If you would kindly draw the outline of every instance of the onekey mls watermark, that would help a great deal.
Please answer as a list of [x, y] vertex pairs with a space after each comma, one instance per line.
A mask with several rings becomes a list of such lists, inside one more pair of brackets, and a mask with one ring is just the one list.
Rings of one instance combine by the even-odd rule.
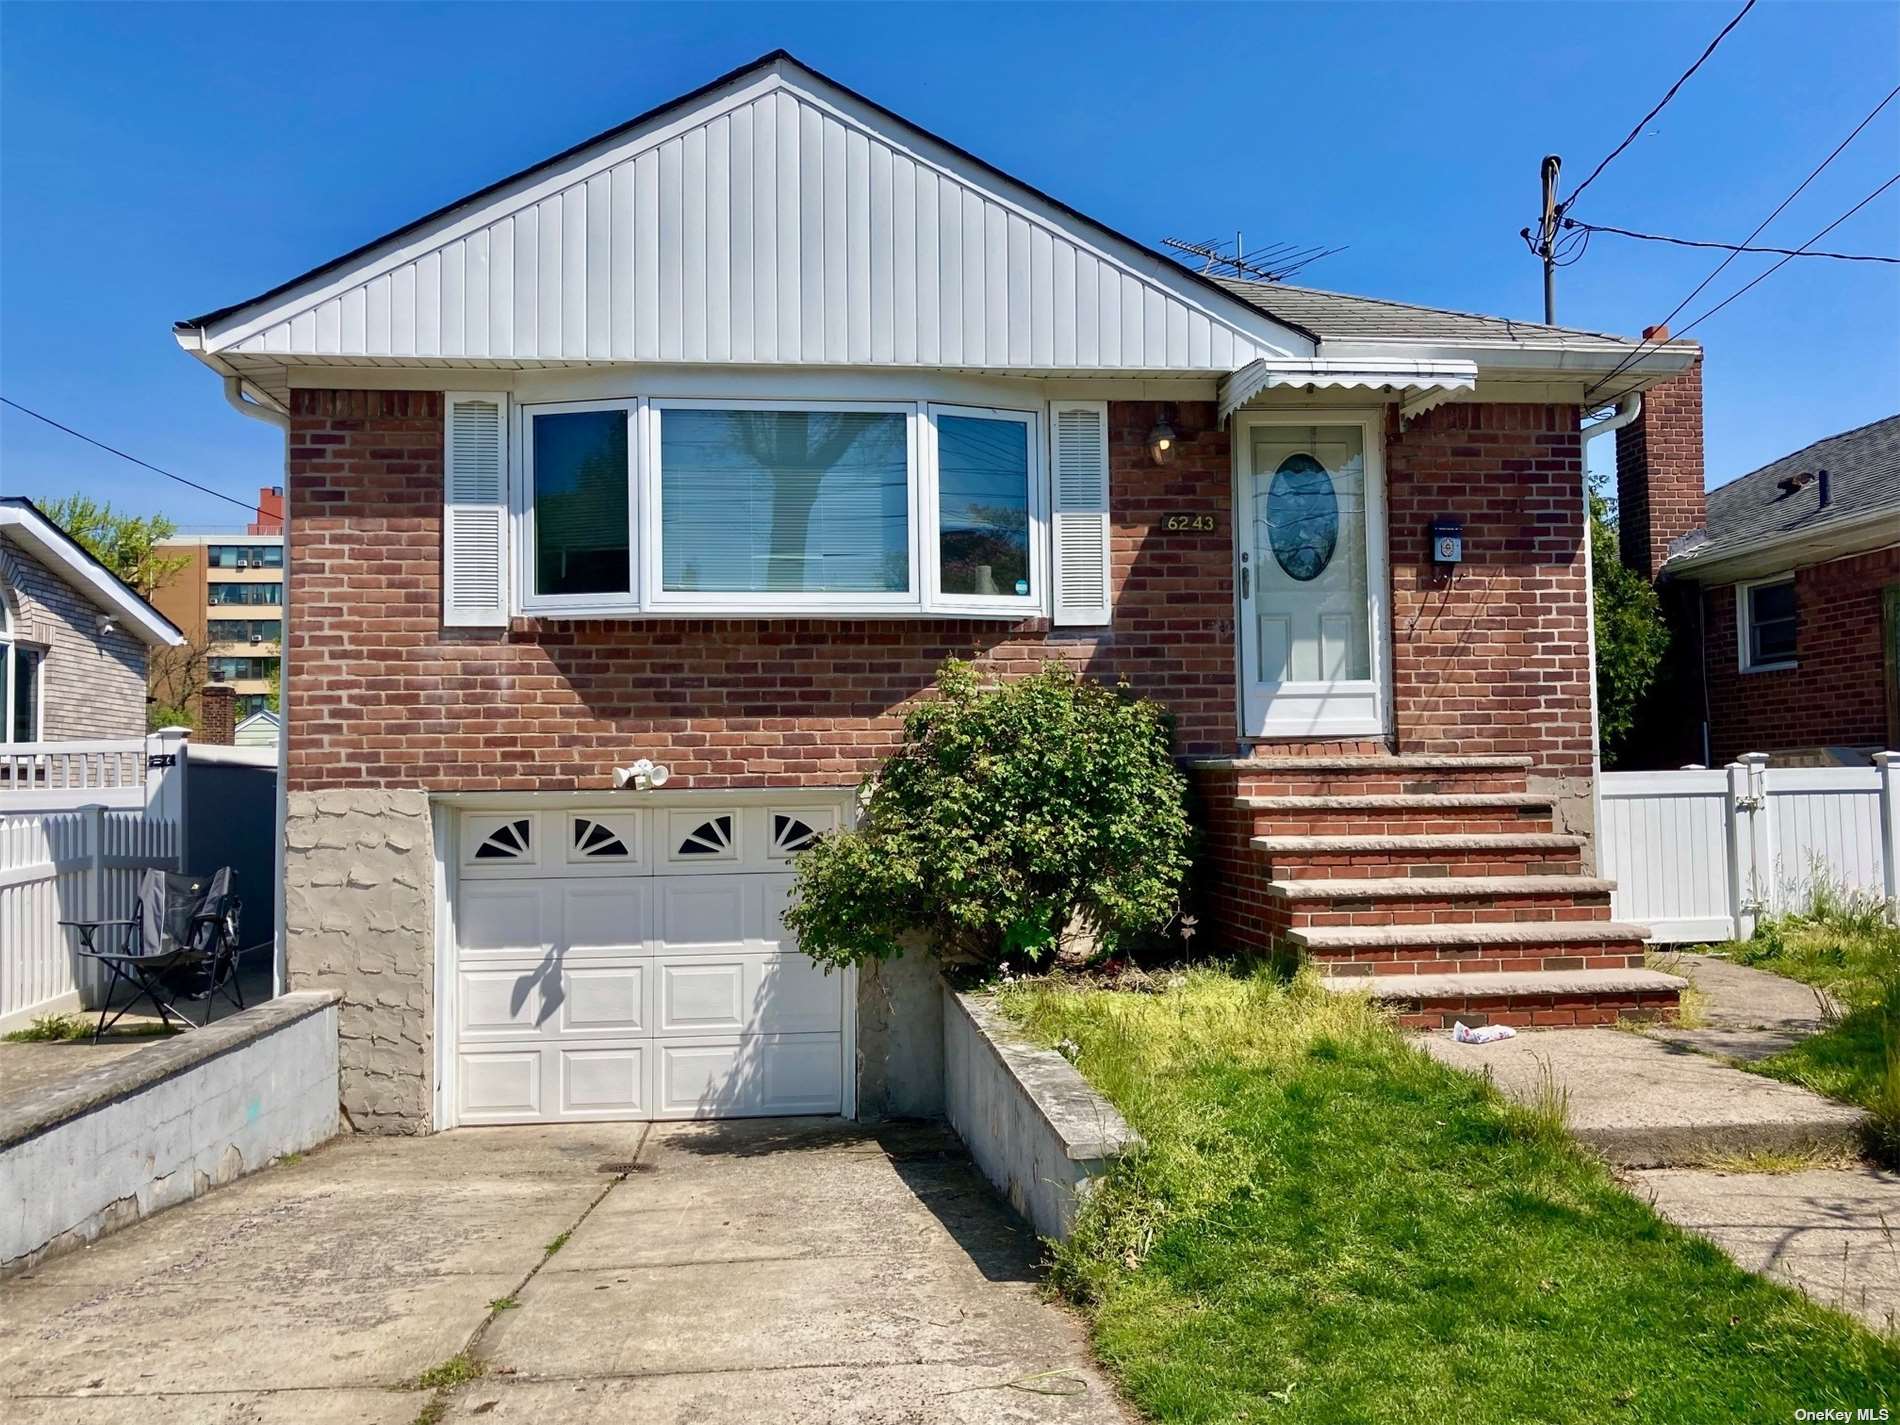
[[1892, 1417], [1890, 1409], [1884, 1406], [1840, 1408], [1795, 1409], [1793, 1419], [1798, 1422], [1839, 1422], [1843, 1425], [1851, 1425], [1855, 1422], [1888, 1422]]

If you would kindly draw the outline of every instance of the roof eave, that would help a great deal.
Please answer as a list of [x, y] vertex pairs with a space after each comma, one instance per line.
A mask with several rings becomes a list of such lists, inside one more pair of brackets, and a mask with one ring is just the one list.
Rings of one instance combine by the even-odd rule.
[[6, 528], [40, 560], [63, 572], [72, 586], [81, 590], [95, 605], [122, 618], [128, 630], [148, 646], [183, 646], [186, 636], [146, 600], [28, 501], [16, 503], [0, 504], [0, 528]]
[[1700, 584], [1722, 583], [1863, 553], [1900, 542], [1894, 532], [1897, 510], [1888, 506], [1803, 529], [1777, 531], [1725, 548], [1690, 550], [1666, 559], [1659, 572], [1664, 577], [1683, 579]]

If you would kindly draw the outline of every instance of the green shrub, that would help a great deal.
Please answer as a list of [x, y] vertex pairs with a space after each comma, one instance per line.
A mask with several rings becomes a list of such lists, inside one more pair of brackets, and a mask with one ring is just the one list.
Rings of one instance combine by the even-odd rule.
[[986, 688], [973, 666], [953, 659], [938, 672], [938, 697], [915, 708], [906, 719], [902, 746], [874, 778], [857, 828], [824, 838], [797, 858], [795, 888], [785, 921], [805, 952], [822, 962], [841, 965], [896, 956], [906, 935], [922, 931], [938, 953], [953, 961], [1044, 963], [1079, 926], [1105, 951], [1164, 926], [1175, 911], [1189, 858], [1185, 779], [1170, 757], [1170, 723], [1163, 709], [1120, 688], [1110, 689], [1052, 662], [1037, 674]]

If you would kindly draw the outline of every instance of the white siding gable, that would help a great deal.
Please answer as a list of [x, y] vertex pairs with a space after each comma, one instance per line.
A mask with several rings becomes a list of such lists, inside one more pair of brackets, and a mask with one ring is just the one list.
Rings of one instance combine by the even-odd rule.
[[739, 76], [686, 111], [676, 110], [549, 166], [291, 291], [235, 311], [204, 331], [205, 349], [305, 362], [422, 359], [521, 365], [579, 362], [823, 364], [1035, 371], [1231, 371], [1261, 357], [1311, 356], [1312, 341], [1198, 281], [1169, 261], [1099, 229], [782, 59]]

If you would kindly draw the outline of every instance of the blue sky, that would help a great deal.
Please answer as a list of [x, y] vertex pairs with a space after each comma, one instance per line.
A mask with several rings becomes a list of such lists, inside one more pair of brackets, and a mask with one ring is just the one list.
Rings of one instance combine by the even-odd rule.
[[[1562, 153], [1571, 184], [1590, 170], [1706, 44], [1736, 6], [1720, 4], [716, 7], [559, 5], [7, 5], [0, 8], [0, 392], [168, 468], [241, 496], [280, 477], [281, 438], [223, 405], [213, 376], [174, 346], [170, 321], [247, 297], [777, 47], [1138, 239], [1245, 235], [1348, 246], [1303, 275], [1314, 286], [1530, 318], [1540, 315], [1540, 272], [1516, 234], [1534, 216], [1539, 156]], [[1656, 232], [1739, 241], [1900, 79], [1900, 5], [1763, 2], [1576, 208], [1579, 218]], [[1900, 268], [1795, 261], [1695, 332], [1707, 345], [1708, 470], [1718, 483], [1824, 435], [1900, 409]], [[243, 515], [0, 409], [0, 491], [41, 495], [78, 489], [207, 530]], [[1560, 279], [1559, 321], [1632, 335], [1664, 314], [1708, 271], [1713, 256], [1602, 236]], [[1794, 247], [1893, 173], [1900, 143], [1898, 99], [1761, 238]], [[1900, 186], [1829, 236], [1843, 250], [1900, 253]], [[1734, 263], [1678, 324], [1771, 261], [1750, 256]]]

